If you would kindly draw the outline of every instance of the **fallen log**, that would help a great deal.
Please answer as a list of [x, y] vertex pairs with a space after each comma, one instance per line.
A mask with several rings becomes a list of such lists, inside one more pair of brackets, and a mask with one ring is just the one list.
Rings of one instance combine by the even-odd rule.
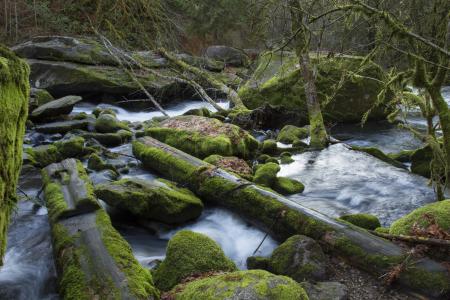
[[58, 163], [50, 165], [43, 170], [45, 198], [49, 213], [49, 218], [51, 226], [53, 247], [56, 265], [58, 273], [59, 292], [62, 299], [159, 299], [159, 293], [154, 286], [150, 272], [142, 267], [135, 259], [130, 246], [113, 227], [107, 214], [98, 203], [93, 193], [93, 187], [81, 163], [74, 159], [68, 159]]
[[[194, 157], [149, 137], [143, 137], [133, 142], [133, 153], [142, 162], [144, 166], [160, 173], [172, 180], [188, 186], [205, 200], [228, 208], [268, 229], [274, 224], [273, 220], [281, 215], [271, 231], [275, 238], [282, 240], [296, 234], [303, 234], [319, 241], [327, 252], [344, 258], [351, 264], [376, 276], [381, 276], [390, 272], [392, 268], [403, 263], [410, 253], [389, 241], [373, 235], [360, 228], [328, 217], [318, 212], [303, 206], [276, 193], [256, 185]], [[445, 297], [450, 291], [450, 273], [444, 266], [428, 258], [415, 259], [405, 268], [398, 278], [398, 282], [402, 285], [413, 290], [435, 297]]]

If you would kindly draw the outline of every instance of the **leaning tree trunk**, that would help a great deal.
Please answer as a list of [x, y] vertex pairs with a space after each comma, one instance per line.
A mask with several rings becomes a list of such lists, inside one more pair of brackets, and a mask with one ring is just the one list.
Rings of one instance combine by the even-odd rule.
[[205, 200], [228, 208], [268, 230], [279, 240], [283, 240], [293, 235], [298, 234], [306, 235], [319, 241], [329, 253], [345, 258], [351, 264], [377, 276], [381, 276], [390, 272], [394, 268], [407, 262], [412, 264], [400, 272], [398, 280], [402, 285], [418, 291], [438, 297], [446, 295], [450, 290], [450, 273], [445, 266], [427, 258], [415, 258], [407, 251], [389, 241], [379, 238], [362, 229], [347, 223], [330, 218], [318, 212], [305, 207], [276, 193], [260, 187], [233, 174], [225, 171], [150, 137], [145, 137], [137, 140], [133, 143], [133, 152], [137, 158], [141, 160], [144, 166], [160, 173], [172, 180], [188, 186]]
[[29, 69], [27, 64], [18, 58], [10, 51], [0, 46], [0, 265], [2, 265], [2, 258], [5, 252], [6, 246], [6, 238], [8, 225], [11, 211], [16, 203], [16, 186], [22, 162], [22, 143], [28, 111], [29, 85]]
[[315, 77], [312, 68], [309, 56], [309, 49], [310, 37], [305, 24], [306, 20], [301, 5], [300, 0], [291, 0], [290, 2], [292, 35], [293, 33], [294, 37], [293, 40], [298, 58], [302, 76], [304, 83], [304, 87], [308, 114], [310, 126], [310, 147], [318, 149], [322, 149], [326, 147], [329, 141], [322, 115], [320, 103], [317, 94], [317, 90], [315, 82]]

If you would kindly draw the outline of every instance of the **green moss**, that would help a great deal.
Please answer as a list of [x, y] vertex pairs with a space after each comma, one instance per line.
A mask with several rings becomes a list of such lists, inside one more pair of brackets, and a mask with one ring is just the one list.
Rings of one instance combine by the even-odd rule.
[[280, 156], [280, 160], [281, 164], [289, 164], [295, 161], [292, 157], [292, 154], [288, 152], [282, 152]]
[[[325, 120], [331, 120], [341, 122], [359, 122], [364, 114], [378, 101], [378, 95], [383, 88], [382, 81], [386, 76], [381, 67], [371, 62], [361, 67], [362, 57], [342, 56], [331, 58], [313, 56], [310, 61], [317, 67], [317, 78], [316, 83], [319, 99], [322, 105], [322, 112]], [[309, 124], [308, 119], [303, 81], [298, 66], [298, 60], [295, 54], [287, 52], [279, 53], [270, 52], [261, 55], [257, 69], [251, 79], [238, 92], [247, 107], [253, 109], [267, 103], [274, 105], [282, 105], [298, 113], [297, 124]], [[382, 106], [371, 111], [370, 118], [377, 119], [385, 118], [386, 114]], [[385, 100], [390, 101], [392, 96], [389, 92]], [[345, 80], [341, 85], [341, 79], [345, 75]]]
[[44, 145], [32, 148], [28, 148], [25, 150], [33, 164], [34, 165], [42, 168], [50, 164], [61, 161], [67, 158], [73, 158], [78, 157], [84, 154], [84, 146], [85, 140], [81, 137], [74, 137], [67, 140], [56, 142], [50, 145]]
[[95, 130], [100, 133], [114, 133], [121, 129], [130, 131], [129, 130], [128, 126], [123, 122], [118, 121], [116, 117], [114, 115], [108, 114], [100, 114], [98, 118], [96, 119], [95, 124]]
[[16, 201], [16, 190], [17, 182], [22, 162], [22, 146], [28, 112], [29, 86], [29, 67], [25, 62], [17, 57], [14, 53], [0, 45], [0, 97], [1, 101], [0, 110], [0, 168], [2, 171], [0, 173], [0, 267], [2, 264], [2, 260], [6, 247], [6, 238], [10, 215]]
[[90, 155], [88, 159], [88, 163], [87, 167], [92, 170], [97, 171], [107, 170], [108, 169], [116, 173], [118, 173], [116, 168], [112, 165], [105, 162], [98, 154], [94, 153]]
[[235, 264], [227, 258], [218, 244], [203, 234], [183, 230], [179, 232], [174, 236], [170, 240], [167, 247], [166, 258], [158, 267], [154, 274], [156, 286], [161, 290], [168, 291], [182, 280], [190, 275], [199, 274], [214, 271], [233, 271], [237, 270]]
[[297, 141], [307, 138], [309, 135], [309, 128], [305, 127], [301, 128], [296, 126], [290, 125], [285, 125], [280, 131], [277, 137], [277, 141], [286, 144], [292, 144]]
[[421, 228], [427, 228], [430, 224], [430, 218], [435, 220], [440, 227], [444, 230], [450, 231], [450, 200], [445, 200], [425, 205], [415, 210], [403, 217], [393, 223], [390, 228], [390, 234], [400, 235], [398, 234], [408, 235], [412, 234], [411, 230], [414, 224], [415, 224]]
[[272, 187], [275, 191], [283, 195], [289, 195], [293, 194], [302, 193], [304, 190], [305, 186], [300, 182], [294, 179], [283, 177], [277, 177]]
[[133, 215], [143, 219], [155, 220], [169, 224], [182, 223], [199, 217], [203, 209], [203, 205], [200, 199], [187, 189], [177, 187], [175, 183], [165, 180], [153, 181], [147, 181], [136, 179], [123, 179], [118, 181], [97, 185], [95, 191], [98, 197], [110, 205], [129, 212]]
[[254, 182], [256, 183], [270, 188], [274, 185], [277, 180], [276, 174], [280, 171], [280, 167], [278, 164], [271, 162], [265, 164], [257, 166], [254, 177]]
[[214, 276], [201, 279], [178, 286], [171, 292], [175, 300], [192, 300], [190, 299], [203, 300], [249, 299], [288, 300], [308, 300], [308, 297], [300, 285], [288, 277], [274, 275], [268, 272], [260, 270], [251, 270], [249, 271], [241, 271]]
[[414, 152], [414, 150], [402, 150], [401, 152], [388, 154], [388, 156], [392, 159], [396, 160], [400, 162], [410, 162], [411, 160], [411, 158]]
[[275, 140], [268, 139], [270, 140], [265, 140], [262, 144], [261, 149], [262, 153], [269, 154], [274, 154], [276, 153], [278, 148], [277, 149], [277, 144]]
[[354, 214], [341, 216], [340, 219], [341, 219], [359, 227], [370, 230], [374, 230], [379, 227], [381, 226], [379, 219], [375, 216], [374, 215], [366, 214], [360, 213], [362, 214]]
[[196, 109], [193, 109], [189, 110], [182, 115], [192, 115], [206, 117], [211, 117], [211, 112], [206, 108], [200, 108]]
[[275, 274], [284, 275], [288, 276], [299, 282], [310, 280], [319, 280], [324, 278], [326, 270], [325, 267], [328, 261], [319, 244], [310, 238], [299, 235], [295, 235], [287, 239], [287, 240], [274, 250], [269, 260], [269, 270]]
[[377, 148], [371, 147], [364, 147], [352, 146], [352, 149], [357, 151], [364, 152], [383, 161], [396, 167], [402, 168], [406, 168], [403, 164], [396, 160], [390, 157]]
[[268, 270], [269, 266], [269, 258], [265, 257], [257, 256], [250, 256], [249, 258], [248, 256], [246, 263], [249, 270], [255, 269]]
[[105, 211], [99, 210], [97, 213], [96, 222], [101, 233], [103, 243], [121, 271], [124, 273], [127, 279], [127, 284], [132, 295], [133, 295], [138, 299], [159, 299], [159, 291], [154, 286], [152, 277], [149, 270], [142, 267], [134, 257], [131, 247], [113, 227], [109, 217]]
[[390, 228], [388, 227], [379, 227], [375, 229], [375, 232], [385, 234], [389, 234], [390, 230]]
[[431, 147], [427, 145], [419, 149], [415, 150], [411, 156], [411, 171], [416, 174], [429, 178], [430, 178], [431, 174], [431, 162], [433, 158], [433, 155]]
[[210, 155], [215, 154], [226, 156], [237, 156], [243, 158], [248, 158], [253, 156], [259, 145], [259, 143], [249, 134], [235, 125], [223, 123], [216, 119], [194, 116], [179, 116], [164, 121], [160, 123], [160, 127], [152, 127], [145, 130], [145, 134], [155, 138], [183, 151], [200, 158], [204, 158]]
[[85, 211], [92, 211], [98, 209], [100, 207], [95, 196], [92, 184], [81, 162], [77, 160], [77, 174], [73, 175], [82, 180], [79, 185], [83, 183], [86, 190], [85, 198], [81, 199], [77, 199], [77, 203], [74, 203], [75, 207], [69, 207], [64, 197], [64, 192], [63, 190], [68, 183], [64, 181], [73, 180], [67, 172], [63, 171], [57, 173], [58, 177], [56, 178], [50, 178], [45, 169], [42, 170], [42, 177], [44, 185], [44, 195], [49, 214], [49, 217], [52, 222], [56, 222], [59, 219], [67, 217], [72, 215], [76, 212]]

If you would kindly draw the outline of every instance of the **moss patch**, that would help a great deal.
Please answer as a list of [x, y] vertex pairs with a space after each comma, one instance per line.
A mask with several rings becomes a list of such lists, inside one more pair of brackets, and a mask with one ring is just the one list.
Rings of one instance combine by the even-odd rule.
[[362, 214], [354, 214], [341, 216], [340, 219], [341, 219], [359, 227], [370, 230], [374, 230], [379, 227], [381, 226], [379, 219], [375, 216], [374, 215], [366, 214], [360, 213]]
[[285, 177], [277, 177], [272, 187], [275, 191], [283, 195], [289, 195], [293, 194], [302, 193], [304, 190], [305, 186], [300, 182], [294, 179], [289, 178]]
[[231, 260], [227, 258], [218, 244], [206, 236], [201, 234], [183, 230], [177, 233], [169, 242], [167, 247], [166, 258], [159, 266], [155, 272], [154, 277], [156, 285], [160, 290], [168, 291], [183, 279], [191, 275], [214, 271], [233, 271], [237, 270], [236, 266]]
[[309, 128], [305, 127], [301, 128], [293, 125], [285, 125], [280, 131], [277, 137], [277, 141], [286, 144], [292, 144], [303, 139], [307, 138], [309, 135]]
[[435, 220], [440, 227], [445, 230], [450, 231], [450, 200], [446, 200], [429, 204], [428, 204], [413, 211], [407, 215], [401, 218], [393, 223], [390, 228], [390, 234], [400, 235], [398, 234], [408, 235], [412, 234], [411, 230], [414, 225], [416, 225], [420, 228], [426, 229], [430, 224], [430, 217]]
[[250, 271], [241, 271], [214, 276], [190, 282], [184, 285], [177, 286], [171, 293], [175, 300], [215, 300], [238, 299], [256, 299], [279, 300], [308, 300], [308, 297], [300, 285], [288, 277], [274, 275], [268, 272], [260, 270], [252, 270]]
[[225, 157], [218, 155], [211, 155], [204, 159], [204, 161], [228, 171], [232, 172], [248, 180], [252, 180], [252, 170], [245, 160], [240, 159], [236, 157]]
[[254, 177], [254, 182], [261, 185], [271, 188], [277, 180], [276, 174], [280, 171], [280, 167], [278, 164], [271, 162], [265, 164], [257, 166]]
[[230, 124], [223, 123], [216, 119], [194, 116], [179, 116], [162, 121], [158, 127], [152, 127], [145, 130], [145, 134], [153, 137], [159, 140], [183, 151], [200, 158], [204, 158], [210, 155], [215, 154], [226, 156], [237, 156], [243, 158], [248, 158], [253, 156], [259, 145], [259, 143], [249, 134], [237, 126]]
[[0, 149], [0, 212], [0, 267], [2, 264], [2, 259], [6, 249], [6, 236], [11, 212], [16, 202], [16, 188], [19, 174], [22, 162], [22, 148], [23, 138], [25, 131], [25, 125], [28, 113], [28, 102], [30, 90], [29, 83], [29, 69], [28, 65], [9, 50], [0, 45]]

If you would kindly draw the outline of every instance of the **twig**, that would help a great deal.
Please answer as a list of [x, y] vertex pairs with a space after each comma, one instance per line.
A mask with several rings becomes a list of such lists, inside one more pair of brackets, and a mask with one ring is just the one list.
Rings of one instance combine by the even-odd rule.
[[401, 235], [396, 235], [381, 233], [374, 231], [368, 231], [375, 235], [384, 238], [391, 240], [396, 240], [417, 244], [423, 244], [437, 246], [441, 246], [450, 247], [450, 240], [439, 239], [422, 237], [411, 236]]

